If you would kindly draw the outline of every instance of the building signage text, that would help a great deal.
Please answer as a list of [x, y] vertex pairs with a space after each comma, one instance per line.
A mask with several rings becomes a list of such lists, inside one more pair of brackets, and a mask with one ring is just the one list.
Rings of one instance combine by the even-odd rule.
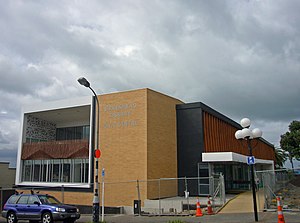
[[111, 128], [128, 127], [137, 126], [137, 120], [131, 118], [132, 113], [133, 113], [137, 106], [137, 104], [135, 103], [130, 103], [126, 104], [122, 104], [112, 105], [113, 104], [104, 105], [104, 112], [108, 112], [110, 120], [104, 122], [104, 128]]

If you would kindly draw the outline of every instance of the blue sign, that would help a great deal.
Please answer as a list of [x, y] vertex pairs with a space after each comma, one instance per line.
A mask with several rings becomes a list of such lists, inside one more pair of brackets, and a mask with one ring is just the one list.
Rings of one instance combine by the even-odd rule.
[[105, 175], [105, 169], [103, 167], [102, 172], [102, 177], [106, 176]]
[[247, 159], [247, 164], [250, 165], [254, 165], [255, 163], [255, 157], [253, 156], [248, 156]]

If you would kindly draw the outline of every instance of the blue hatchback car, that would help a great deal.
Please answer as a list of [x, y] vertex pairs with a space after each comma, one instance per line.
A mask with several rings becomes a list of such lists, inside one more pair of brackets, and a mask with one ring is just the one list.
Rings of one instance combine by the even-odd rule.
[[49, 195], [35, 194], [16, 194], [11, 196], [3, 207], [2, 216], [7, 219], [7, 223], [17, 223], [18, 220], [28, 220], [32, 223], [36, 223], [40, 221], [43, 223], [51, 223], [54, 221], [64, 221], [64, 223], [73, 223], [80, 218], [80, 214], [79, 209], [74, 206], [66, 205], [61, 203], [54, 197]]

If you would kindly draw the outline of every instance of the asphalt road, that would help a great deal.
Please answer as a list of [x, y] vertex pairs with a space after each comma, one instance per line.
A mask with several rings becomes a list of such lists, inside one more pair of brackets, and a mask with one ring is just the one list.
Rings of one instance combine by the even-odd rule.
[[[238, 213], [233, 214], [224, 214], [210, 215], [205, 215], [201, 217], [188, 216], [190, 217], [168, 216], [158, 216], [152, 217], [144, 216], [122, 215], [107, 215], [104, 219], [106, 223], [167, 223], [173, 220], [180, 220], [186, 223], [255, 223], [253, 213]], [[259, 212], [259, 222], [264, 223], [278, 223], [278, 219], [277, 212]], [[284, 214], [285, 222], [288, 223], [300, 223], [300, 212], [285, 212]], [[80, 223], [92, 223], [92, 215], [82, 215], [80, 219], [75, 222]], [[0, 223], [6, 222], [6, 219], [0, 217]], [[28, 221], [19, 221], [19, 223], [28, 223]]]

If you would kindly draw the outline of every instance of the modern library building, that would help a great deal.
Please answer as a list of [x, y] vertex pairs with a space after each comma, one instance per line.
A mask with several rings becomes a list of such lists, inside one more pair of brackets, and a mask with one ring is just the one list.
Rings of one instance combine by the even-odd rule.
[[[185, 103], [175, 98], [146, 88], [136, 90], [100, 95], [96, 96], [99, 102], [99, 110], [94, 97], [72, 98], [71, 99], [24, 106], [22, 111], [21, 134], [19, 143], [15, 186], [22, 189], [37, 188], [44, 193], [49, 193], [60, 196], [62, 186], [64, 203], [91, 206], [94, 193], [93, 189], [94, 185], [95, 165], [94, 150], [98, 148], [95, 140], [98, 136], [101, 153], [99, 160], [99, 180], [105, 184], [105, 207], [132, 206], [133, 200], [141, 199], [142, 203], [146, 200], [167, 197], [182, 196], [184, 192], [184, 185], [175, 180], [159, 185], [154, 181], [160, 179], [177, 179], [193, 177], [207, 177], [222, 173], [225, 180], [226, 191], [244, 189], [249, 188], [250, 180], [249, 167], [247, 163], [248, 150], [246, 144], [235, 139], [235, 132], [242, 128], [239, 124], [215, 110], [200, 102], [192, 103]], [[253, 151], [256, 170], [273, 170], [275, 161], [274, 146], [265, 140], [261, 138], [256, 141]], [[195, 181], [190, 187], [189, 191], [191, 195], [200, 196], [206, 196], [210, 193], [208, 181]], [[140, 182], [138, 194], [136, 182]]]

